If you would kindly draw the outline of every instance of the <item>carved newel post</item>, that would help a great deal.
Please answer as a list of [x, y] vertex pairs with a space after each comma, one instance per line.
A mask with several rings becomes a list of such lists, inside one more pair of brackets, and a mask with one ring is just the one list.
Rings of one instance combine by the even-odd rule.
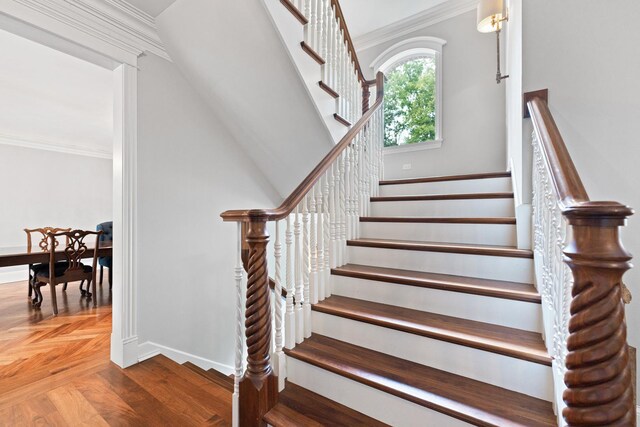
[[635, 411], [629, 363], [624, 307], [622, 299], [622, 275], [631, 267], [629, 254], [622, 245], [619, 238], [619, 227], [624, 225], [626, 218], [634, 213], [629, 207], [613, 202], [585, 202], [564, 211], [572, 230], [572, 236], [564, 252], [567, 262], [573, 273], [574, 280], [570, 310], [569, 333], [565, 380], [567, 386], [563, 398], [567, 406], [562, 413], [569, 426], [635, 426]]
[[269, 238], [266, 226], [266, 217], [261, 210], [249, 211], [249, 221], [246, 239], [249, 249], [247, 281], [247, 291], [245, 320], [248, 355], [247, 360], [248, 364], [247, 369], [239, 385], [239, 416], [240, 426], [265, 426], [263, 419], [264, 415], [278, 402], [278, 383], [270, 362], [271, 325], [270, 293], [267, 266], [267, 245]]

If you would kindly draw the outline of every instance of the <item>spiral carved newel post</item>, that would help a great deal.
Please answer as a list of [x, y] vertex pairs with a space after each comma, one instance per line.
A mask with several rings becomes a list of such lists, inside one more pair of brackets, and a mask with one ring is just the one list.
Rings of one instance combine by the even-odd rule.
[[548, 93], [544, 90], [525, 94], [525, 100], [534, 126], [532, 182], [534, 190], [532, 203], [534, 240], [534, 259], [537, 287], [542, 296], [545, 339], [550, 354], [553, 358], [553, 370], [556, 406], [559, 410], [559, 425], [578, 426], [636, 426], [636, 420], [632, 376], [632, 363], [627, 342], [624, 304], [630, 302], [631, 296], [623, 282], [623, 275], [631, 266], [631, 255], [625, 250], [620, 238], [620, 228], [633, 213], [632, 209], [620, 203], [591, 201], [584, 186], [547, 104]]
[[263, 419], [264, 415], [278, 402], [278, 385], [277, 378], [272, 368], [270, 358], [271, 332], [271, 316], [269, 278], [267, 267], [267, 245], [269, 241], [269, 234], [267, 230], [267, 217], [264, 211], [254, 210], [248, 212], [249, 219], [246, 240], [248, 247], [248, 264], [245, 321], [245, 331], [248, 354], [247, 359], [247, 368], [239, 385], [239, 420], [241, 426], [265, 426]]
[[564, 251], [566, 261], [573, 274], [572, 302], [570, 306], [569, 335], [567, 343], [566, 371], [564, 379], [567, 388], [564, 392], [563, 398], [567, 406], [563, 411], [563, 415], [569, 426], [635, 425], [635, 414], [624, 311], [622, 275], [631, 267], [631, 256], [624, 248], [619, 238], [619, 228], [633, 212], [629, 207], [611, 202], [588, 202], [565, 210], [565, 215], [572, 229], [572, 237]]

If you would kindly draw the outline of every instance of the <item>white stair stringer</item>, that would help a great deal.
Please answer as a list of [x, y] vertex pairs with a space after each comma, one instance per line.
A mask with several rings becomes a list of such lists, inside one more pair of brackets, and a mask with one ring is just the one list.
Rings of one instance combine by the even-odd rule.
[[371, 203], [371, 216], [390, 216], [397, 217], [404, 216], [427, 217], [461, 217], [472, 213], [474, 217], [515, 217], [514, 203], [512, 198], [489, 198], [485, 199], [464, 199], [413, 201], [376, 201]]
[[266, 6], [286, 48], [301, 77], [305, 84], [309, 93], [313, 100], [317, 110], [332, 136], [334, 141], [338, 142], [348, 131], [347, 127], [335, 120], [334, 115], [337, 111], [336, 107], [337, 101], [320, 87], [318, 83], [321, 79], [321, 66], [310, 57], [301, 47], [301, 43], [304, 39], [304, 27], [282, 4], [279, 0], [263, 0]]
[[492, 178], [449, 181], [441, 181], [422, 183], [402, 184], [380, 185], [380, 196], [414, 195], [419, 194], [444, 194], [467, 193], [506, 192], [512, 192], [512, 183], [510, 177]]
[[440, 427], [453, 427], [470, 426], [470, 424], [374, 388], [291, 357], [287, 357], [287, 372], [289, 381], [339, 403], [392, 426], [415, 427], [435, 426]]
[[325, 336], [441, 370], [522, 393], [551, 402], [553, 395], [553, 382], [551, 366], [444, 341], [388, 328], [329, 314], [312, 311], [313, 332]]
[[394, 249], [348, 246], [348, 259], [351, 264], [370, 265], [382, 267], [472, 277], [526, 283], [533, 283], [533, 260], [529, 258], [520, 258], [500, 256], [478, 255]]
[[476, 244], [510, 246], [516, 246], [516, 226], [509, 224], [485, 224], [431, 223], [408, 223], [386, 222], [360, 222], [360, 237], [367, 238], [409, 240], [419, 241]]
[[434, 313], [535, 332], [543, 332], [541, 304], [535, 303], [475, 294], [428, 288], [403, 284], [397, 284], [343, 276], [331, 275], [333, 294], [352, 298]]

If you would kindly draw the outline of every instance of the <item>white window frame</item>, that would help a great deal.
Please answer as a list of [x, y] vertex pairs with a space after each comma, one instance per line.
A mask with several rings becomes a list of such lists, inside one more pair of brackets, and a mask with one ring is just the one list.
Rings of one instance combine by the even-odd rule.
[[436, 94], [435, 105], [436, 121], [435, 126], [436, 136], [434, 140], [417, 143], [400, 145], [389, 147], [384, 147], [384, 154], [390, 154], [428, 149], [440, 148], [444, 140], [442, 132], [442, 122], [443, 118], [442, 103], [442, 83], [443, 79], [442, 74], [442, 54], [443, 48], [446, 43], [444, 39], [433, 37], [424, 36], [407, 39], [393, 45], [380, 54], [370, 65], [376, 74], [379, 71], [386, 74], [400, 65], [406, 62], [423, 57], [431, 57], [435, 58], [436, 83]]

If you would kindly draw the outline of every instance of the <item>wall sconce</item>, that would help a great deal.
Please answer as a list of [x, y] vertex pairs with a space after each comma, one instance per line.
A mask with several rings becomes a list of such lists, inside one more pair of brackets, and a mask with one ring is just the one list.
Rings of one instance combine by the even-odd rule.
[[508, 21], [508, 15], [504, 9], [503, 0], [480, 0], [477, 9], [477, 30], [482, 33], [496, 32], [497, 41], [497, 64], [496, 83], [499, 84], [504, 79], [510, 77], [507, 75], [502, 76], [500, 69], [500, 41], [499, 37], [503, 21]]

